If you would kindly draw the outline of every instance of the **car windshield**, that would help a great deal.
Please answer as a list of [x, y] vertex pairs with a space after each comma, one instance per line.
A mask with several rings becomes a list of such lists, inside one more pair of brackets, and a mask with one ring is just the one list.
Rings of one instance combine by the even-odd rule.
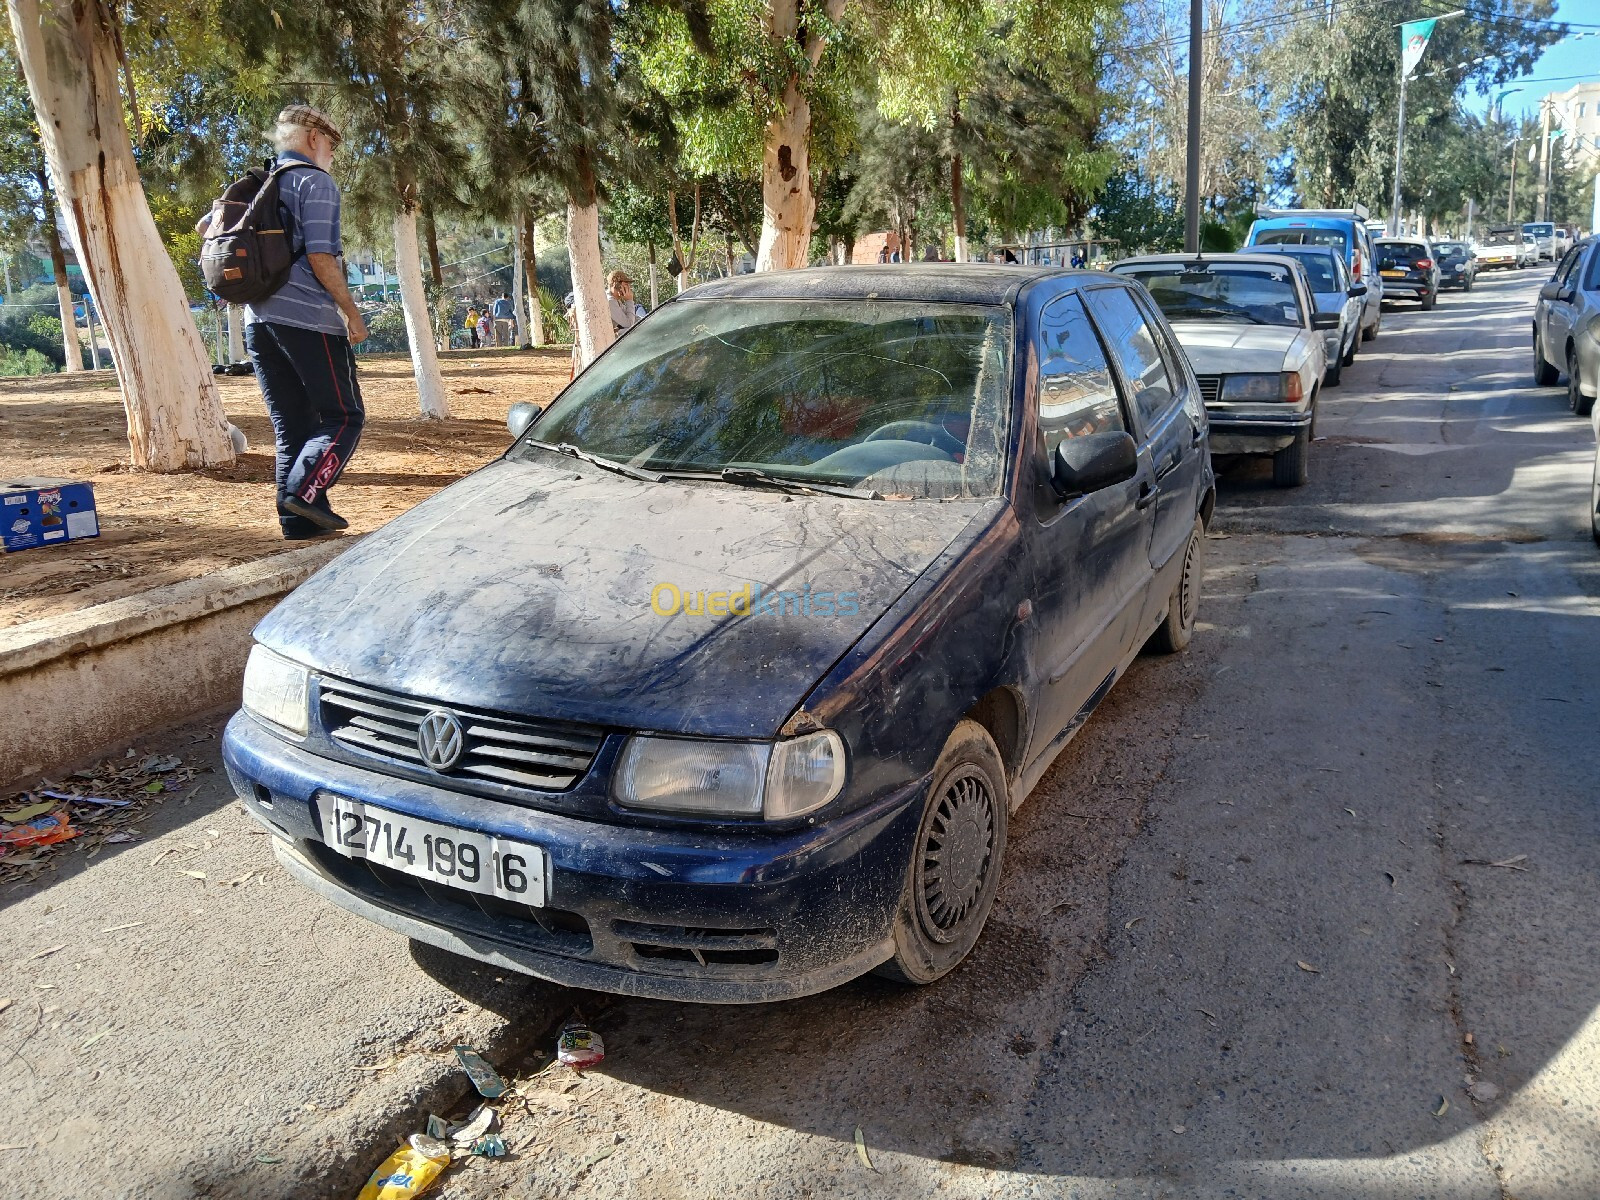
[[1191, 262], [1120, 265], [1116, 271], [1142, 282], [1170, 321], [1232, 321], [1266, 325], [1301, 326], [1304, 320], [1289, 267], [1264, 264]]
[[1346, 253], [1348, 249], [1348, 239], [1344, 231], [1334, 228], [1293, 227], [1289, 228], [1268, 228], [1258, 230], [1251, 245], [1279, 245], [1300, 244], [1332, 247]]
[[864, 488], [898, 498], [988, 497], [1000, 493], [1009, 427], [1011, 330], [1008, 309], [992, 306], [902, 301], [696, 300], [685, 298], [660, 308], [580, 376], [527, 431], [527, 443], [566, 446], [640, 469], [720, 476], [728, 467], [750, 477]]
[[1554, 237], [1554, 226], [1550, 223], [1531, 223], [1523, 226], [1523, 232], [1538, 237]]
[[1441, 242], [1436, 244], [1436, 249], [1441, 257], [1452, 257], [1464, 255], [1467, 251], [1465, 244], [1458, 242]]
[[1292, 256], [1306, 274], [1312, 291], [1318, 293], [1332, 293], [1340, 290], [1333, 256], [1330, 250], [1309, 250], [1294, 252]]

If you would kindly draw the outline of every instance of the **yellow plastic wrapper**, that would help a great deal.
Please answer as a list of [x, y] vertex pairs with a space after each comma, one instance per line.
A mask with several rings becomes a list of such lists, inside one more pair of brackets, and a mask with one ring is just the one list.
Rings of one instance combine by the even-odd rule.
[[446, 1143], [423, 1134], [414, 1134], [379, 1166], [360, 1193], [358, 1200], [409, 1200], [422, 1194], [451, 1163], [451, 1151]]

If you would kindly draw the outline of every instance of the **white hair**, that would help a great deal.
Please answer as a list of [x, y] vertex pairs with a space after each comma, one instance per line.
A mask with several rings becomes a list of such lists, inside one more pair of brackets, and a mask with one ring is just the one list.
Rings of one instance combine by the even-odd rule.
[[281, 121], [276, 123], [271, 136], [271, 140], [275, 149], [280, 152], [301, 145], [311, 131], [307, 126], [295, 123]]

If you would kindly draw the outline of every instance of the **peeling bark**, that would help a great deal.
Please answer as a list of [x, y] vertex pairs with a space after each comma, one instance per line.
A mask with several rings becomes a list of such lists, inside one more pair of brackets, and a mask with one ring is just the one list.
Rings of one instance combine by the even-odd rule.
[[176, 272], [161, 241], [138, 176], [124, 116], [114, 32], [116, 15], [100, 0], [9, 0], [11, 27], [27, 80], [47, 159], [95, 304], [103, 319], [125, 405], [132, 462], [136, 467], [161, 471], [231, 464], [236, 459], [207, 355]]
[[580, 168], [584, 186], [568, 197], [567, 239], [577, 317], [576, 341], [580, 368], [586, 367], [614, 341], [607, 299], [600, 246], [598, 198], [591, 167], [586, 163]]

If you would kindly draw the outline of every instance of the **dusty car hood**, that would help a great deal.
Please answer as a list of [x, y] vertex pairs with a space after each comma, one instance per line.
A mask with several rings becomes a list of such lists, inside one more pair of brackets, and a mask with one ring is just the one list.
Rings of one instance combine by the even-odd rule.
[[[630, 728], [726, 736], [771, 736], [827, 670], [990, 501], [875, 502], [690, 483], [644, 483], [540, 453], [537, 461], [498, 461], [438, 494], [353, 547], [286, 598], [255, 630], [258, 641], [318, 671], [415, 696], [516, 714]], [[750, 590], [752, 609], [761, 595], [785, 590], [784, 612], [730, 616], [666, 615], [652, 607], [652, 588], [665, 582], [685, 593]]]
[[1173, 323], [1172, 328], [1198, 375], [1284, 371], [1291, 356], [1299, 358], [1297, 341], [1305, 336], [1306, 330], [1285, 326], [1267, 326], [1216, 321]]

